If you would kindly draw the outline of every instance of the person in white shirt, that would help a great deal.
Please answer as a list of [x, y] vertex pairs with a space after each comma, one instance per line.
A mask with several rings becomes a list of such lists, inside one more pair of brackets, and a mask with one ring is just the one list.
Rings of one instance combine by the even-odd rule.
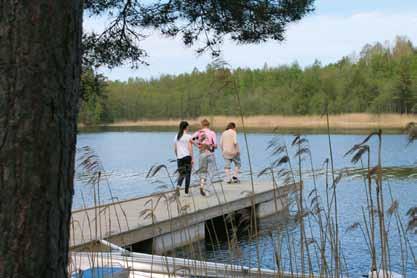
[[177, 163], [179, 176], [177, 182], [176, 193], [178, 197], [180, 194], [180, 188], [185, 178], [185, 192], [186, 196], [189, 192], [189, 189], [191, 177], [191, 173], [193, 161], [193, 150], [191, 140], [192, 136], [187, 133], [189, 125], [187, 121], [181, 121], [179, 125], [179, 130], [177, 134], [174, 139], [174, 151], [177, 159]]
[[[225, 171], [226, 175], [227, 183], [239, 183], [238, 174], [241, 166], [240, 153], [239, 146], [237, 141], [236, 124], [232, 122], [227, 125], [226, 130], [222, 134], [220, 142], [220, 149], [221, 147], [223, 157], [225, 161]], [[231, 164], [234, 163], [234, 172], [231, 178]]]

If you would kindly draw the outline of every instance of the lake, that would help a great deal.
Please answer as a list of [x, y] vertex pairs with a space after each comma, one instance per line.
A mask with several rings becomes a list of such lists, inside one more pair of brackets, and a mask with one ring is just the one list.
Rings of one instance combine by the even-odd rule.
[[[145, 177], [152, 165], [165, 164], [172, 178], [175, 170], [173, 143], [175, 132], [127, 132], [110, 132], [79, 133], [77, 147], [90, 146], [97, 154], [104, 168], [105, 188], [101, 193], [101, 202], [111, 202], [109, 188], [113, 197], [124, 199], [144, 195], [169, 188], [171, 183], [167, 173], [162, 171], [150, 180]], [[349, 272], [353, 277], [366, 272], [370, 264], [369, 255], [360, 230], [345, 232], [353, 223], [362, 221], [362, 208], [366, 206], [366, 199], [364, 185], [361, 176], [346, 174], [338, 186], [338, 197], [341, 243]], [[390, 171], [384, 184], [391, 189], [393, 198], [399, 201], [398, 210], [405, 224], [407, 220], [406, 213], [409, 208], [417, 205], [417, 176], [416, 165], [417, 144], [407, 144], [406, 135], [384, 135], [382, 141], [382, 166]], [[258, 173], [276, 159], [267, 148], [271, 139], [276, 138], [290, 146], [294, 136], [288, 134], [250, 133], [247, 137], [254, 174]], [[344, 155], [353, 145], [361, 142], [367, 136], [363, 135], [331, 135], [335, 169], [350, 169], [355, 166]], [[310, 146], [314, 168], [318, 171], [323, 168], [323, 163], [329, 156], [329, 151], [327, 135], [312, 134], [306, 136]], [[91, 186], [87, 185], [81, 169], [76, 169], [75, 190], [73, 208], [92, 206], [93, 202]], [[269, 243], [270, 239], [268, 235], [262, 235], [260, 241], [262, 245], [262, 261], [260, 262], [263, 267], [274, 268], [274, 251]], [[236, 258], [231, 258], [226, 244], [212, 251], [208, 246], [205, 256], [208, 260], [228, 262], [235, 262]], [[243, 237], [240, 240], [241, 256], [238, 262], [253, 266], [254, 244]], [[397, 235], [390, 233], [391, 264], [394, 270], [401, 272], [400, 258], [401, 252]], [[241, 146], [242, 172], [247, 173], [249, 168], [246, 149], [243, 136], [239, 134], [239, 141]], [[410, 277], [417, 277], [416, 265], [412, 261], [408, 253], [408, 263], [405, 267]], [[375, 137], [369, 141], [372, 153], [372, 163], [376, 162], [377, 141]], [[417, 235], [409, 233], [409, 240], [417, 252]], [[220, 171], [223, 167], [223, 160], [217, 150], [216, 156], [217, 166]], [[312, 181], [308, 178], [305, 186], [308, 193], [312, 188]], [[323, 175], [318, 180], [319, 191], [323, 191]], [[390, 196], [386, 190], [386, 208], [391, 204]], [[309, 160], [302, 164], [305, 170], [310, 170]], [[290, 156], [293, 160], [294, 150], [290, 148]], [[395, 229], [394, 223], [390, 223], [390, 229]], [[249, 178], [244, 174], [241, 179]], [[298, 233], [296, 227], [293, 232]], [[80, 157], [79, 151], [76, 158]]]

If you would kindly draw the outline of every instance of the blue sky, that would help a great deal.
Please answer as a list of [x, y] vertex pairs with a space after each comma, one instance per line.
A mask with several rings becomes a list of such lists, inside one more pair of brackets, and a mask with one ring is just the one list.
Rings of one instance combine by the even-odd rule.
[[319, 14], [344, 15], [349, 15], [357, 13], [374, 12], [374, 11], [394, 13], [392, 12], [403, 12], [408, 10], [412, 10], [416, 11], [417, 7], [417, 2], [412, 0], [316, 0], [316, 10]]
[[[226, 41], [222, 47], [223, 51], [223, 58], [234, 68], [239, 67], [260, 68], [266, 63], [270, 66], [275, 66], [297, 62], [302, 66], [310, 65], [317, 59], [325, 64], [334, 62], [344, 56], [360, 52], [361, 48], [367, 43], [393, 41], [397, 35], [406, 36], [417, 46], [417, 0], [317, 0], [315, 5], [316, 9], [314, 13], [306, 17], [299, 22], [289, 26], [286, 35], [286, 40], [280, 43], [276, 42], [269, 42], [257, 45], [237, 45], [232, 42]], [[157, 77], [163, 74], [178, 74], [191, 71], [195, 68], [204, 69], [211, 60], [209, 55], [197, 56], [194, 48], [185, 48], [179, 40], [163, 38], [156, 32], [151, 34], [143, 43], [142, 47], [147, 50], [150, 57], [146, 60], [151, 64], [133, 70], [127, 65], [111, 70], [105, 68], [99, 69], [111, 80], [126, 80], [130, 77], [137, 77], [146, 78]], [[100, 30], [103, 25], [103, 20], [85, 18], [84, 25], [86, 30]]]

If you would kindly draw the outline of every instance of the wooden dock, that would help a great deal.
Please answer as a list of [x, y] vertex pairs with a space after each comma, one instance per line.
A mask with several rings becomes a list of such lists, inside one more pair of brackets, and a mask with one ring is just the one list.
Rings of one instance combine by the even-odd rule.
[[238, 184], [215, 183], [206, 187], [209, 195], [205, 197], [201, 196], [198, 187], [192, 187], [190, 196], [184, 196], [184, 191], [182, 190], [179, 197], [175, 196], [175, 191], [171, 191], [122, 201], [90, 208], [76, 210], [72, 212], [70, 250], [75, 251], [91, 250], [92, 245], [100, 239], [104, 239], [120, 246], [127, 246], [151, 240], [156, 253], [161, 253], [205, 238], [205, 222], [211, 219], [249, 208], [256, 208], [256, 216], [260, 218], [274, 214], [284, 210], [288, 207], [288, 194], [299, 189], [297, 183], [278, 187], [273, 185], [272, 182], [254, 181], [254, 192], [252, 192], [252, 186], [250, 182], [246, 181]]

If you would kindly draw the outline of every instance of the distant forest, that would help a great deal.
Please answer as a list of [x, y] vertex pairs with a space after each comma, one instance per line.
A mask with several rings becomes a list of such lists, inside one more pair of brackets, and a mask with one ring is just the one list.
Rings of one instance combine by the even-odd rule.
[[311, 66], [303, 68], [296, 63], [275, 67], [265, 64], [262, 69], [247, 69], [243, 68], [231, 69], [219, 59], [208, 65], [205, 71], [198, 71], [177, 75], [164, 75], [156, 79], [146, 80], [138, 78], [131, 78], [126, 82], [106, 80], [104, 76], [96, 74], [90, 69], [85, 70], [82, 77], [82, 97], [79, 122], [90, 125], [115, 121], [146, 119], [191, 118], [203, 115], [239, 115], [238, 93], [240, 100], [240, 105], [246, 116], [257, 115], [300, 115], [321, 114], [327, 111], [332, 114], [360, 112], [379, 113], [417, 113], [417, 50], [407, 38], [399, 37], [392, 43], [378, 43], [365, 45], [359, 54], [343, 57], [337, 62], [323, 66], [318, 60]]

